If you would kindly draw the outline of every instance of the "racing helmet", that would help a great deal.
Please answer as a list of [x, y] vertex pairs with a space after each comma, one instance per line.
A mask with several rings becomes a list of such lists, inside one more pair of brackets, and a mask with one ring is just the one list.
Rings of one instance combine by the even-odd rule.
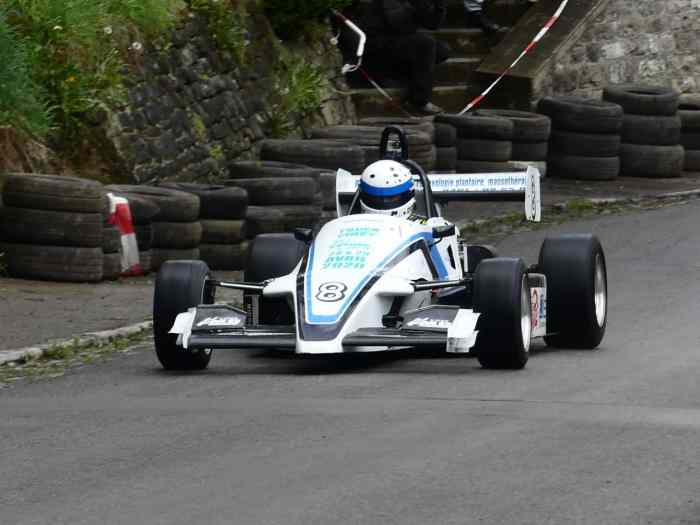
[[416, 204], [413, 177], [409, 169], [397, 161], [391, 160], [379, 160], [366, 167], [361, 176], [359, 188], [360, 192], [360, 202], [363, 212], [389, 215], [401, 217], [409, 217], [413, 212]]

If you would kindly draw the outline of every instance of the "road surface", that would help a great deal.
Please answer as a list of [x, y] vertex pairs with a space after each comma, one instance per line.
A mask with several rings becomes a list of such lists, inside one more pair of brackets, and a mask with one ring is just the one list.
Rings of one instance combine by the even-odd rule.
[[475, 360], [405, 353], [340, 359], [304, 359], [264, 352], [215, 354], [209, 371], [188, 376], [161, 372], [150, 347], [102, 364], [76, 368], [63, 377], [19, 384], [0, 392], [0, 522], [4, 524], [269, 524], [292, 525], [331, 524], [657, 524], [700, 524], [700, 202], [665, 209], [605, 217], [507, 237], [499, 246], [502, 255], [523, 255], [532, 263], [546, 232], [593, 231], [600, 236], [607, 253], [610, 295], [610, 322], [604, 342], [598, 351], [550, 351], [540, 346], [523, 372], [482, 371]]

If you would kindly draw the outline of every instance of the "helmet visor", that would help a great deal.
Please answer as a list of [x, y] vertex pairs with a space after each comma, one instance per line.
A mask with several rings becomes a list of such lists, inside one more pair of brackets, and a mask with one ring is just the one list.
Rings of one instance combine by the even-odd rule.
[[365, 192], [361, 192], [360, 197], [361, 200], [367, 207], [378, 210], [390, 210], [398, 208], [404, 205], [414, 198], [415, 193], [413, 189], [396, 195], [388, 196], [384, 195], [384, 196], [371, 195]]

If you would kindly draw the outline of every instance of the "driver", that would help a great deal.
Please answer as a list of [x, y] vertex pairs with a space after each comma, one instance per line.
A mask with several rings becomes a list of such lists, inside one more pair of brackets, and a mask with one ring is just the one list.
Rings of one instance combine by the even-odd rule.
[[360, 192], [360, 202], [363, 213], [372, 213], [389, 215], [410, 219], [415, 217], [414, 212], [416, 205], [413, 177], [411, 172], [405, 165], [393, 160], [379, 160], [366, 167], [361, 176], [359, 188]]

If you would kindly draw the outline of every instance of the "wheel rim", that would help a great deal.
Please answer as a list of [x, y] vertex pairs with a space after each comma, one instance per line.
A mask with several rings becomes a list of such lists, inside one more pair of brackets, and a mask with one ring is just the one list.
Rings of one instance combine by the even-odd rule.
[[524, 274], [521, 284], [521, 294], [520, 292], [521, 300], [521, 334], [524, 351], [529, 353], [532, 326], [531, 309], [529, 288], [527, 285], [527, 276]]
[[607, 310], [607, 289], [605, 271], [605, 267], [601, 253], [596, 254], [595, 266], [594, 299], [596, 316], [596, 320], [599, 327], [603, 326], [605, 322]]

